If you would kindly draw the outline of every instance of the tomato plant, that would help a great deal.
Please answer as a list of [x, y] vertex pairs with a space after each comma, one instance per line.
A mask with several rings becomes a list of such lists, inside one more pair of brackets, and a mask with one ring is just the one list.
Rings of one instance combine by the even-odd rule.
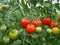
[[60, 0], [0, 0], [0, 45], [48, 45], [46, 44], [51, 45], [60, 45], [60, 19], [58, 19], [60, 16]]

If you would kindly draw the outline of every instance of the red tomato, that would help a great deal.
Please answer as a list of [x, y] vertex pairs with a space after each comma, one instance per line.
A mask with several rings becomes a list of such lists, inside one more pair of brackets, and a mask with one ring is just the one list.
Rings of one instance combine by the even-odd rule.
[[30, 23], [36, 26], [41, 26], [42, 24], [43, 23], [39, 20], [34, 20]]
[[22, 19], [21, 24], [22, 27], [25, 28], [26, 28], [26, 27], [31, 21], [28, 19], [24, 19], [26, 18]]
[[60, 17], [57, 19], [60, 20]]
[[45, 25], [50, 25], [51, 21], [51, 19], [49, 18], [45, 18], [44, 17], [43, 22]]
[[35, 25], [30, 24], [30, 26], [29, 24], [26, 28], [26, 32], [29, 34], [31, 34], [35, 32], [36, 30]]
[[52, 22], [50, 25], [51, 28], [56, 27], [58, 27], [58, 23], [56, 22]]

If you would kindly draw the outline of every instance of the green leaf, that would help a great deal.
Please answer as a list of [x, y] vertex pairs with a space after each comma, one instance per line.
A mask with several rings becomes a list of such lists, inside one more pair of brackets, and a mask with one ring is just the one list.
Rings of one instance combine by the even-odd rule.
[[21, 44], [21, 40], [17, 39], [19, 40], [14, 41], [11, 45], [20, 45]]

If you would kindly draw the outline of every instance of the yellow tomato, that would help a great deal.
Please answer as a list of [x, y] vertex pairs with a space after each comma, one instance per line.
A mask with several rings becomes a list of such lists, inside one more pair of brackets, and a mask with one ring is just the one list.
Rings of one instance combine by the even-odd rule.
[[55, 27], [53, 28], [52, 29], [52, 33], [55, 35], [59, 34], [59, 28]]

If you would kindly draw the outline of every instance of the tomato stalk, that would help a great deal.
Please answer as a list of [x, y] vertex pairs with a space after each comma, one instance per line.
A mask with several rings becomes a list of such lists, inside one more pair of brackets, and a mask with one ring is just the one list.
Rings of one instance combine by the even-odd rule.
[[23, 45], [25, 45], [26, 34], [23, 39]]

